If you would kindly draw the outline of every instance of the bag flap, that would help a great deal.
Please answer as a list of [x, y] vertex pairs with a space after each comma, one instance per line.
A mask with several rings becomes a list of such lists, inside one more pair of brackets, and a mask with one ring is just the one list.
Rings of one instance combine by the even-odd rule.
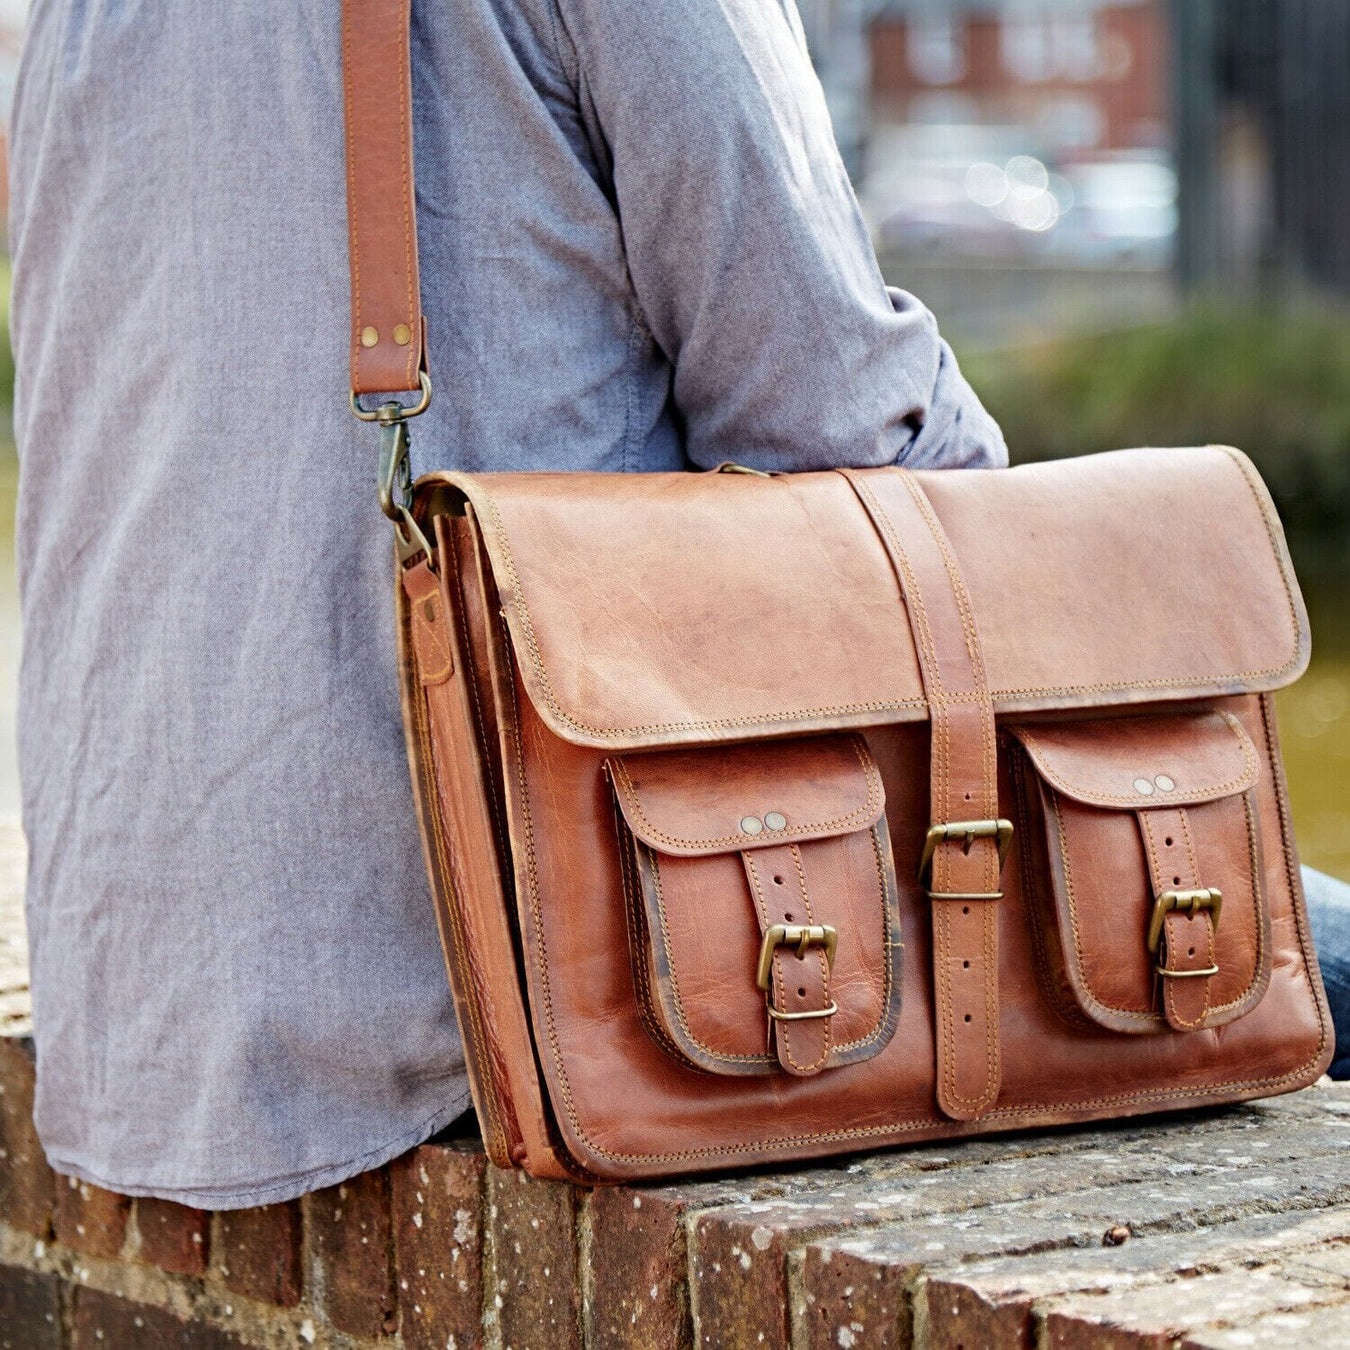
[[1243, 727], [1232, 714], [1217, 710], [1168, 716], [1132, 717], [1008, 727], [1008, 733], [1020, 742], [1039, 773], [1058, 792], [1086, 806], [1127, 809], [1194, 804], [1248, 791], [1257, 781], [1258, 761], [1256, 750]]
[[[448, 510], [466, 498], [480, 526], [526, 692], [551, 731], [572, 743], [614, 750], [742, 739], [924, 719], [928, 713], [909, 627], [888, 555], [849, 483], [840, 474], [437, 474], [421, 483]], [[953, 545], [969, 590], [995, 706], [999, 713], [1159, 702], [1278, 688], [1302, 673], [1309, 651], [1306, 617], [1269, 496], [1245, 456], [1225, 448], [1117, 452], [1000, 471], [954, 470], [915, 473]], [[901, 473], [879, 468], [863, 475], [882, 508], [906, 490]]]
[[612, 758], [605, 763], [625, 820], [632, 833], [655, 852], [678, 856], [703, 856], [823, 838], [869, 829], [882, 816], [885, 798], [880, 776], [863, 740], [851, 734], [731, 746], [718, 751], [715, 769], [696, 751], [663, 751]]

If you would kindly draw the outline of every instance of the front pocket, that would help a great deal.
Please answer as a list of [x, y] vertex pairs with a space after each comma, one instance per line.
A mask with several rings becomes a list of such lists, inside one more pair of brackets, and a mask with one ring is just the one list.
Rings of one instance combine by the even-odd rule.
[[1270, 919], [1262, 893], [1255, 797], [1259, 758], [1243, 727], [1226, 711], [1208, 710], [1194, 713], [1007, 727], [1018, 804], [1023, 881], [1034, 925], [1037, 955], [1047, 992], [1061, 1014], [1121, 1032], [1193, 1031], [1230, 1022], [1256, 1006], [1270, 979]]
[[630, 948], [637, 997], [648, 1033], [672, 1055], [702, 1070], [723, 1075], [813, 1074], [870, 1058], [893, 1036], [900, 1005], [900, 938], [897, 893], [879, 773], [861, 736], [833, 735], [808, 739], [630, 754], [605, 762], [614, 793], [630, 925]]

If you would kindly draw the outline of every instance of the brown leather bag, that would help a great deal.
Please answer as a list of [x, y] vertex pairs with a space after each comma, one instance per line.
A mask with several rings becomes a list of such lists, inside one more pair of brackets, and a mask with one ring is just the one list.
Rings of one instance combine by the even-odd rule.
[[1227, 1102], [1292, 1090], [1318, 1078], [1332, 1054], [1332, 1034], [1303, 903], [1271, 699], [1308, 664], [1308, 623], [1273, 506], [1248, 460], [1230, 448], [1128, 451], [998, 472], [871, 470], [802, 474], [430, 474], [408, 492], [406, 413], [393, 401], [367, 412], [356, 396], [419, 389], [429, 398], [417, 288], [408, 101], [407, 0], [346, 0], [344, 24], [353, 291], [352, 402], [383, 427], [383, 504], [397, 522], [403, 707], [426, 857], [485, 1143], [496, 1163], [583, 1181], [646, 1177], [807, 1158], [882, 1145]]

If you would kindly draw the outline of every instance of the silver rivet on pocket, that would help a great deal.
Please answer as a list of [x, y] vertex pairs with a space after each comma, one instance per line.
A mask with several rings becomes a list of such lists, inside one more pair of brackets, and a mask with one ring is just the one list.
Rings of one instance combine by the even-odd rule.
[[1155, 790], [1154, 783], [1145, 778], [1140, 777], [1134, 780], [1133, 785], [1138, 792], [1143, 795], [1152, 795]]
[[754, 816], [746, 816], [740, 820], [740, 828], [742, 832], [748, 835], [756, 835], [762, 831], [763, 825], [759, 818]]
[[1164, 774], [1160, 774], [1155, 777], [1154, 781], [1157, 788], [1162, 791], [1172, 791], [1175, 787], [1175, 783], [1172, 778]]
[[764, 818], [764, 825], [769, 829], [775, 831], [781, 830], [785, 828], [787, 824], [786, 818], [780, 812], [768, 812]]

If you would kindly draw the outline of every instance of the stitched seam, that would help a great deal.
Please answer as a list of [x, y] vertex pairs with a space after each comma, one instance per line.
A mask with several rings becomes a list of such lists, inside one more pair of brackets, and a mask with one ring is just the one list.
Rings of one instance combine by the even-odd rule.
[[[1198, 1029], [1204, 1019], [1204, 1011], [1198, 1019], [1184, 1018], [1177, 1009], [1175, 983], [1161, 975], [1163, 999], [1168, 1022], [1184, 1030]], [[1141, 813], [1139, 817], [1149, 855], [1151, 876], [1156, 885], [1161, 884], [1162, 872], [1156, 850], [1151, 814]], [[1193, 885], [1198, 885], [1199, 879], [1187, 828], [1184, 809], [1174, 808], [1178, 818], [1177, 831], [1182, 834], [1186, 844], [1188, 856], [1189, 879]], [[1168, 915], [1164, 923], [1162, 953], [1165, 962], [1166, 954], [1171, 948], [1171, 929], [1176, 926], [1176, 915]], [[1211, 941], [1210, 959], [1205, 963], [1212, 966], [1212, 920], [1209, 925]], [[1208, 1008], [1208, 981], [1207, 977], [1204, 1008]]]
[[867, 512], [885, 537], [893, 563], [901, 572], [902, 602], [913, 616], [919, 653], [923, 664], [922, 676], [926, 692], [931, 681], [932, 689], [938, 693], [943, 691], [941, 673], [921, 592], [907, 555], [896, 534], [893, 523], [869, 487], [847, 470], [844, 475], [860, 497]]
[[[438, 683], [450, 673], [452, 661], [448, 640], [443, 631], [438, 629], [434, 623], [422, 616], [421, 609], [424, 604], [433, 603], [440, 609], [440, 596], [434, 593], [424, 599], [410, 604], [414, 622], [417, 626], [419, 632], [425, 632], [433, 654], [442, 658], [442, 664], [439, 669], [433, 672], [424, 672], [421, 677], [424, 683]], [[421, 652], [415, 641], [414, 650]]]
[[[943, 530], [926, 498], [909, 472], [897, 470], [938, 547], [962, 624], [971, 674], [980, 698], [977, 707], [981, 715], [981, 788], [983, 795], [981, 808], [997, 815], [996, 758], [993, 743], [994, 713], [988, 695], [987, 680], [973, 615], [963, 579]], [[998, 890], [999, 872], [996, 852], [991, 843], [986, 849], [986, 879], [989, 891]]]
[[[938, 1116], [851, 1129], [776, 1137], [740, 1144], [710, 1146], [698, 1149], [639, 1154], [603, 1148], [586, 1133], [577, 1114], [559, 1049], [547, 980], [547, 952], [537, 925], [537, 913], [532, 905], [532, 918], [535, 922], [549, 1042], [567, 1117], [579, 1140], [596, 1156], [619, 1162], [643, 1164], [781, 1151], [802, 1145], [898, 1135], [951, 1124]], [[1231, 1089], [1239, 1090], [1272, 1088], [1301, 1079], [1322, 1056], [1327, 1044], [1327, 1027], [1321, 1004], [1313, 994], [1320, 1030], [1318, 1045], [1308, 1061], [1283, 1074], [1267, 1078], [1225, 1080], [1185, 1089], [1169, 1087], [1114, 1094], [1075, 1102], [1038, 1103], [1019, 1107], [992, 1107], [985, 1118], [1008, 1119], [1057, 1113], [1063, 1114], [1124, 1104], [1204, 1098]], [[1309, 969], [1305, 918], [1290, 856], [1287, 805], [1278, 775], [1274, 785], [1280, 812], [1286, 872], [1305, 971]], [[535, 857], [522, 759], [517, 765], [530, 891], [537, 897]], [[1265, 698], [1261, 702], [1269, 754], [1274, 753]], [[516, 745], [520, 747], [517, 718]]]
[[[1049, 943], [1059, 937], [1058, 926], [1053, 933], [1048, 933], [1041, 913], [1042, 893], [1031, 847], [1031, 828], [1033, 820], [1023, 761], [1027, 758], [1024, 753], [1013, 753], [1010, 758], [1016, 838], [1026, 917], [1031, 936], [1035, 967], [1041, 978], [1044, 996], [1056, 1015], [1077, 1029], [1092, 1024], [1071, 994], [1066, 999], [1060, 987], [1061, 981], [1052, 969]], [[1055, 902], [1053, 882], [1051, 877], [1051, 906]], [[1042, 805], [1041, 818], [1044, 825], [1044, 809]]]
[[[800, 892], [806, 912], [808, 924], [815, 923], [798, 845], [792, 844], [789, 849], [798, 878]], [[832, 1018], [824, 1018], [821, 1055], [808, 1067], [808, 1071], [818, 1069], [829, 1059]], [[817, 950], [816, 954], [821, 976], [824, 1005], [828, 1007], [830, 1000], [829, 966], [823, 951]], [[789, 1039], [794, 1024], [785, 1023], [785, 1044]], [[774, 959], [776, 964], [788, 960], [777, 952]], [[793, 1059], [789, 1052], [789, 1060], [794, 1067], [801, 1068]], [[786, 1002], [781, 1006], [786, 1007]]]
[[[685, 1019], [682, 1000], [678, 990], [678, 978], [659, 875], [659, 864], [656, 854], [649, 849], [664, 945], [671, 976], [672, 993], [678, 1021], [691, 1045], [704, 1054], [723, 1060], [775, 1064], [774, 1056], [740, 1056], [717, 1051], [705, 1045], [689, 1027]], [[892, 957], [888, 954], [883, 961], [883, 982], [881, 1012], [877, 1025], [863, 1037], [834, 1046], [835, 1054], [862, 1049], [883, 1036], [893, 1019], [889, 1016], [891, 991], [894, 983], [892, 976]], [[884, 952], [890, 952], [886, 878], [878, 838], [879, 824], [869, 830], [877, 872], [882, 921], [882, 947]], [[768, 926], [767, 917], [763, 917], [763, 928]], [[760, 898], [751, 893], [758, 906]]]
[[[410, 38], [410, 3], [405, 3], [402, 10], [403, 20], [400, 25], [399, 58], [400, 144], [402, 167], [402, 202], [404, 218], [405, 250], [406, 300], [410, 328], [418, 323], [413, 294], [413, 246], [412, 242], [413, 186], [409, 160], [411, 133], [409, 124], [410, 102], [409, 86], [411, 61]], [[405, 365], [405, 384], [412, 385], [415, 352], [420, 342], [420, 333], [411, 333]]]
[[[881, 999], [881, 1014], [877, 1027], [861, 1044], [866, 1044], [882, 1035], [888, 1025], [893, 1023], [891, 1004], [892, 983], [892, 969], [895, 959], [891, 937], [889, 894], [878, 831], [882, 828], [883, 823], [873, 826], [869, 833], [877, 873], [881, 915], [882, 982]], [[893, 945], [903, 948], [903, 933], [898, 933], [899, 941]], [[852, 1048], [847, 1045], [841, 1045], [838, 1050]], [[899, 927], [897, 914], [897, 933]]]
[[[769, 1019], [775, 1038], [781, 1041], [782, 1053], [790, 1067], [803, 1074], [809, 1073], [816, 1069], [823, 1060], [818, 1060], [810, 1066], [802, 1066], [794, 1059], [788, 1030], [791, 1024], [778, 1024]], [[746, 852], [743, 856], [745, 867], [751, 883], [764, 928], [769, 927], [767, 904], [764, 900], [755, 860]], [[784, 958], [776, 952], [772, 962], [773, 979], [777, 998], [776, 1006], [781, 1009], [786, 1008], [786, 1003], [782, 964]]]
[[344, 67], [344, 100], [346, 119], [346, 163], [349, 211], [349, 247], [353, 277], [353, 323], [351, 342], [356, 383], [360, 383], [361, 348], [359, 342], [362, 291], [360, 277], [359, 243], [361, 234], [355, 172], [351, 150], [355, 123], [352, 101], [352, 83], [355, 76], [351, 74], [350, 7], [345, 3], [342, 8], [342, 36]]
[[663, 942], [671, 977], [671, 987], [674, 1007], [679, 1025], [691, 1044], [702, 1054], [726, 1062], [758, 1063], [773, 1066], [777, 1060], [771, 1055], [743, 1055], [719, 1051], [708, 1046], [692, 1031], [687, 1022], [678, 985], [678, 978], [659, 872], [659, 861], [649, 848], [648, 852], [651, 864]]
[[[636, 971], [640, 987], [640, 1008], [645, 1011], [644, 1023], [657, 1042], [682, 1061], [687, 1061], [688, 1055], [669, 1033], [658, 1016], [648, 963], [648, 936], [639, 930], [640, 922], [638, 915], [641, 907], [645, 907], [645, 892], [629, 852], [638, 846], [630, 834], [626, 840], [620, 839], [619, 848], [622, 871], [630, 902], [624, 906], [628, 916], [627, 923], [633, 958], [631, 962]], [[659, 877], [654, 876], [653, 882], [659, 901], [660, 889]], [[655, 874], [656, 858], [649, 853], [649, 862]], [[659, 910], [664, 933], [664, 909]]]
[[[857, 737], [850, 735], [849, 740], [867, 779], [869, 793], [865, 803], [847, 816], [833, 820], [786, 827], [780, 830], [766, 832], [774, 840], [802, 834], [815, 834], [822, 831], [842, 830], [846, 827], [869, 819], [880, 806], [880, 779], [873, 763]], [[616, 758], [609, 761], [623, 781], [620, 789], [623, 797], [645, 832], [661, 842], [676, 848], [703, 848], [741, 846], [749, 842], [746, 835], [734, 835], [708, 839], [688, 839], [671, 836], [654, 826], [644, 811], [623, 759]]]
[[[996, 1100], [998, 1075], [997, 972], [995, 915], [981, 914], [985, 1011], [984, 1039], [986, 1074], [983, 1090], [969, 1097], [956, 1090], [957, 1054], [950, 968], [951, 914], [946, 903], [934, 903], [934, 959], [937, 967], [939, 1054], [945, 1102], [963, 1111], [979, 1112]], [[874, 494], [851, 473], [846, 475], [888, 544], [894, 565], [903, 573], [901, 600], [915, 620], [922, 646], [924, 688], [928, 692], [934, 744], [932, 756], [933, 790], [945, 816], [951, 798], [950, 753], [952, 728], [923, 595], [891, 519]], [[982, 808], [997, 797], [989, 782], [993, 718], [970, 616], [963, 605], [959, 577], [941, 534], [907, 474], [901, 477], [940, 552], [962, 625], [981, 718], [981, 772]], [[934, 884], [939, 890], [947, 883], [947, 868], [942, 854], [935, 859]], [[989, 859], [995, 870], [987, 889], [997, 889], [996, 854]]]
[[1268, 540], [1283, 586], [1294, 639], [1294, 650], [1284, 668], [1291, 669], [1298, 659], [1300, 630], [1298, 607], [1295, 603], [1287, 568], [1279, 545], [1276, 526], [1271, 512], [1267, 510], [1264, 487], [1259, 491], [1253, 470], [1244, 456], [1238, 454], [1230, 447], [1216, 447], [1232, 461], [1240, 472], [1256, 504], [1266, 530]]
[[[475, 483], [475, 491], [488, 508], [494, 534], [513, 585], [510, 603], [518, 615], [532, 665], [547, 707], [558, 720], [582, 733], [600, 739], [780, 722], [819, 716], [828, 716], [928, 707], [928, 699], [914, 698], [760, 714], [749, 716], [649, 724], [617, 728], [598, 728], [575, 719], [558, 704], [540, 653], [504, 523], [492, 493], [480, 483]], [[1148, 680], [994, 689], [986, 695], [995, 701], [1024, 696], [1066, 695], [1127, 690], [1190, 688], [1280, 676], [1293, 669], [1299, 660], [1299, 628], [1288, 577], [1276, 544], [1268, 509], [1239, 458], [1226, 447], [1217, 447], [1239, 466], [1265, 525], [1289, 604], [1294, 634], [1294, 651], [1281, 664], [1247, 671]]]
[[[1234, 717], [1222, 710], [1214, 709], [1216, 713], [1227, 721], [1243, 752], [1244, 766], [1242, 774], [1228, 782], [1190, 790], [1170, 799], [1177, 807], [1207, 800], [1252, 787], [1258, 772], [1253, 748]], [[1140, 805], [1137, 799], [1122, 795], [1100, 794], [1070, 784], [1046, 764], [1044, 746], [1025, 727], [1019, 727], [1012, 733], [1025, 744], [1034, 755], [1037, 772], [1056, 789], [1069, 797], [1124, 809], [1134, 809]]]
[[[558, 1044], [547, 979], [547, 955], [537, 923], [537, 910], [531, 905], [540, 947], [543, 993], [550, 1046], [568, 1119], [580, 1140], [597, 1156], [620, 1162], [676, 1161], [709, 1157], [728, 1157], [765, 1150], [776, 1151], [804, 1144], [907, 1133], [948, 1123], [938, 1117], [874, 1126], [793, 1136], [780, 1136], [750, 1143], [659, 1153], [636, 1154], [606, 1149], [588, 1137], [577, 1116]], [[1019, 1107], [991, 1108], [988, 1117], [1009, 1119], [1055, 1112], [1070, 1112], [1125, 1103], [1199, 1098], [1233, 1088], [1241, 1089], [1273, 1087], [1300, 1079], [1323, 1054], [1328, 1038], [1320, 1003], [1314, 1000], [1319, 1016], [1320, 1039], [1314, 1054], [1300, 1067], [1272, 1078], [1228, 1080], [1185, 1089], [1163, 1088], [1111, 1095], [1072, 1103], [1042, 1103]], [[527, 868], [532, 896], [537, 900], [537, 878], [527, 788], [521, 759], [517, 766], [526, 842]], [[1281, 804], [1282, 833], [1285, 837], [1286, 876], [1292, 889], [1294, 882], [1288, 842], [1287, 817], [1277, 779], [1276, 792]], [[1296, 890], [1292, 890], [1295, 918], [1305, 965], [1307, 961], [1307, 941]], [[519, 755], [520, 741], [516, 718], [516, 742]], [[1270, 747], [1269, 721], [1266, 722], [1267, 742]]]
[[1143, 1012], [1132, 1009], [1122, 1009], [1102, 1003], [1096, 996], [1089, 985], [1083, 965], [1082, 940], [1077, 918], [1076, 898], [1072, 880], [1072, 873], [1067, 847], [1066, 835], [1058, 797], [1052, 793], [1051, 797], [1056, 823], [1056, 838], [1065, 878], [1065, 887], [1074, 947], [1075, 967], [1083, 996], [1090, 1006], [1102, 1012], [1156, 1025], [1163, 1020], [1157, 1012]]
[[[1264, 950], [1264, 932], [1262, 898], [1255, 847], [1255, 822], [1248, 803], [1244, 796], [1244, 813], [1248, 834], [1248, 858], [1251, 876], [1254, 914], [1254, 928], [1257, 944], [1253, 974], [1247, 985], [1237, 996], [1220, 1005], [1208, 1006], [1209, 980], [1205, 982], [1207, 1015], [1214, 1015], [1242, 1005], [1249, 997], [1261, 978]], [[1178, 808], [1186, 835], [1192, 873], [1198, 886], [1200, 878], [1191, 844], [1189, 827], [1185, 811]], [[1161, 877], [1161, 869], [1156, 859], [1150, 824], [1145, 824], [1153, 870], [1153, 879]], [[1211, 952], [1210, 966], [1215, 964], [1214, 949], [1215, 929], [1211, 922], [1208, 929]]]

